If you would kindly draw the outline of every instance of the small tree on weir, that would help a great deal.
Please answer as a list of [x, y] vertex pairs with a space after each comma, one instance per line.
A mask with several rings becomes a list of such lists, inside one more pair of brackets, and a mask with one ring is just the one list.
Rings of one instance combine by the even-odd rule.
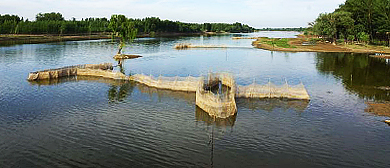
[[135, 28], [135, 24], [129, 19], [127, 18], [123, 15], [112, 15], [110, 20], [109, 27], [112, 31], [112, 39], [114, 39], [117, 37], [121, 38], [120, 39], [120, 43], [117, 55], [121, 55], [122, 54], [122, 50], [125, 45], [126, 42], [131, 42], [135, 39], [138, 30]]

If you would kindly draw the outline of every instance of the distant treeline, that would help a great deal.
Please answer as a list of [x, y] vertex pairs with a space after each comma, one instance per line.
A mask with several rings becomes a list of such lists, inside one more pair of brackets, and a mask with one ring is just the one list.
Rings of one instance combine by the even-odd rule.
[[[105, 18], [90, 18], [82, 19], [81, 21], [74, 18], [70, 20], [65, 20], [61, 13], [53, 13], [40, 13], [36, 15], [36, 20], [34, 21], [25, 20], [16, 15], [0, 15], [0, 34], [84, 34], [93, 33], [110, 32], [109, 25], [109, 19]], [[206, 23], [202, 24], [194, 23], [185, 23], [177, 21], [163, 20], [156, 17], [149, 17], [142, 19], [130, 19], [138, 30], [138, 34], [161, 33], [195, 33], [204, 31], [219, 32], [230, 32], [234, 33], [241, 32], [252, 32], [256, 29], [247, 25], [236, 22], [232, 24], [222, 23]]]
[[302, 32], [306, 30], [308, 28], [299, 27], [301, 28], [264, 28], [258, 30], [260, 31], [297, 31]]

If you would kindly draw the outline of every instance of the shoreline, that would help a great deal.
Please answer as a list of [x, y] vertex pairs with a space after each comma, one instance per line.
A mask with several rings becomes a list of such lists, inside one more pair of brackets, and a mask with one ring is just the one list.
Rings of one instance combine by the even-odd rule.
[[[376, 53], [385, 54], [390, 54], [390, 47], [380, 46], [364, 45], [348, 44], [334, 45], [330, 43], [320, 42], [321, 41], [315, 42], [317, 43], [313, 45], [307, 44], [311, 42], [306, 38], [300, 38], [302, 37], [294, 38], [268, 38], [260, 37], [256, 39], [258, 40], [252, 42], [252, 45], [256, 48], [263, 49], [271, 51], [294, 52], [320, 52], [355, 53], [368, 53], [372, 54]], [[276, 44], [273, 45], [269, 43], [276, 40], [281, 40], [288, 41], [284, 44], [288, 47], [281, 47]]]
[[2, 45], [7, 46], [5, 45], [26, 44], [32, 44], [47, 43], [54, 42], [73, 41], [92, 40], [107, 39], [111, 39], [110, 35], [103, 34], [87, 35], [62, 35], [64, 36], [56, 35], [35, 35], [15, 34], [9, 34], [5, 35], [0, 35], [0, 46]]
[[[103, 33], [99, 34], [85, 35], [65, 35], [51, 34], [53, 35], [47, 34], [42, 35], [22, 34], [1, 34], [0, 37], [0, 46], [3, 46], [19, 44], [32, 44], [47, 43], [54, 42], [73, 41], [94, 40], [107, 39], [111, 39], [111, 34]], [[224, 33], [208, 32], [197, 32], [195, 33], [157, 33], [153, 36], [156, 37], [172, 37], [185, 36], [212, 35], [217, 35], [222, 34]], [[140, 38], [153, 37], [149, 34], [143, 33], [145, 34], [141, 34], [137, 35], [137, 38]]]

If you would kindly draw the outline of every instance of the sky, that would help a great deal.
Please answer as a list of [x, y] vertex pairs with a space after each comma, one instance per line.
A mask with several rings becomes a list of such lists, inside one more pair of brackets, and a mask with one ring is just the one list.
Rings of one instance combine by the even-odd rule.
[[186, 0], [0, 0], [0, 14], [15, 14], [25, 19], [34, 20], [37, 13], [59, 12], [68, 20], [74, 17], [78, 20], [82, 18], [97, 17], [104, 17], [109, 18], [113, 14], [122, 14], [131, 18], [159, 17], [161, 19], [165, 19], [193, 23], [204, 23], [208, 22], [213, 23], [219, 22], [224, 23], [231, 23], [238, 22], [246, 24], [256, 28], [279, 27], [306, 27], [308, 23], [314, 21], [320, 13], [328, 13], [332, 12], [341, 4], [346, 0], [198, 0], [194, 1]]

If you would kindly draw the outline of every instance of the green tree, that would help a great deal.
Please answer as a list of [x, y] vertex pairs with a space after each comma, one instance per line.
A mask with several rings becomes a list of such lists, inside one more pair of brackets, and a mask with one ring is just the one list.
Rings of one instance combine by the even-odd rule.
[[120, 38], [120, 42], [119, 49], [117, 54], [121, 54], [121, 52], [124, 46], [125, 46], [125, 42], [129, 41], [132, 42], [133, 38], [134, 40], [137, 34], [137, 30], [135, 27], [134, 23], [123, 15], [112, 15], [110, 20], [109, 27], [112, 31], [112, 36], [113, 38], [118, 37]]
[[379, 18], [381, 12], [383, 12], [378, 10], [378, 9], [380, 2], [389, 1], [387, 0], [346, 0], [346, 2], [337, 9], [335, 10], [338, 11], [344, 11], [352, 13], [352, 17], [355, 21], [355, 25], [363, 25], [358, 28], [363, 30], [354, 31], [357, 33], [363, 31], [369, 34], [370, 38], [374, 38], [375, 36], [375, 30], [376, 30], [378, 26], [377, 21]]
[[331, 13], [321, 13], [317, 19], [316, 19], [314, 24], [313, 26], [313, 30], [317, 35], [321, 36], [325, 39], [329, 39], [333, 42], [335, 42], [336, 37], [337, 33], [336, 21], [335, 16]]
[[348, 12], [342, 11], [339, 12], [329, 13], [320, 14], [318, 18], [315, 21], [313, 26], [313, 30], [316, 34], [321, 36], [325, 39], [329, 39], [330, 41], [334, 42], [339, 38], [343, 36], [345, 41], [349, 34], [354, 34], [354, 21], [351, 17], [352, 14]]
[[38, 13], [36, 16], [36, 21], [63, 21], [64, 19], [64, 18], [61, 13], [58, 13], [52, 12], [50, 13]]
[[342, 11], [340, 12], [335, 12], [333, 13], [335, 20], [336, 24], [337, 38], [340, 38], [340, 34], [343, 35], [345, 41], [348, 36], [348, 35], [353, 34], [354, 24], [355, 21], [351, 18], [352, 13]]

